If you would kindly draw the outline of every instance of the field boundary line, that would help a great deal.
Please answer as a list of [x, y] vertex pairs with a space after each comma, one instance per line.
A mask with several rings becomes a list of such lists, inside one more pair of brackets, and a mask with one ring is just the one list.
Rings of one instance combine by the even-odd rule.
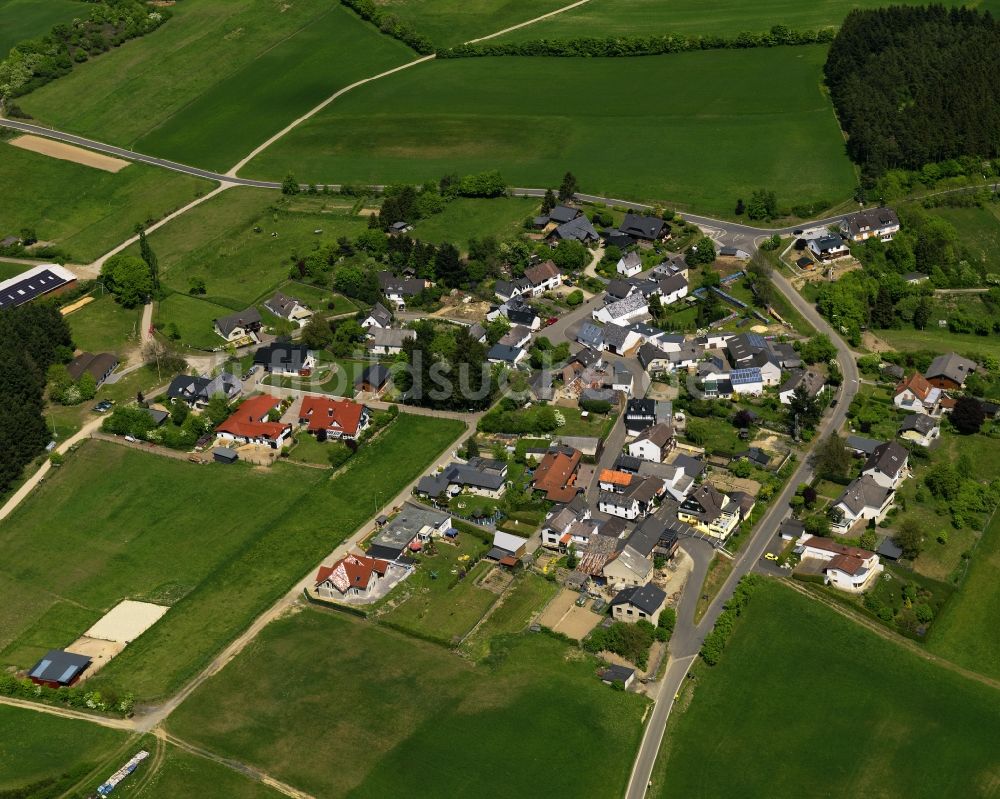
[[1000, 690], [1000, 681], [968, 669], [940, 656], [928, 651], [915, 642], [897, 634], [878, 623], [865, 617], [861, 614], [817, 593], [797, 584], [794, 580], [786, 580], [787, 585], [804, 596], [830, 608], [851, 621], [871, 631], [886, 640], [908, 650], [924, 660], [973, 681], [981, 683], [996, 690]]
[[469, 40], [463, 43], [467, 45], [476, 43], [488, 40], [518, 29], [532, 25], [540, 21], [573, 9], [590, 2], [590, 0], [578, 0], [571, 4], [518, 24], [509, 27], [485, 36]]
[[391, 75], [436, 58], [435, 53], [419, 58], [375, 75], [362, 79], [342, 88], [302, 115], [256, 148], [224, 174], [230, 177], [236, 177], [238, 172], [255, 157], [300, 125], [324, 109], [338, 98], [356, 88], [365, 84]]
[[277, 779], [263, 771], [246, 763], [225, 757], [180, 739], [168, 732], [163, 731], [163, 739], [188, 753], [222, 765], [242, 775], [272, 788], [293, 799], [317, 799], [311, 795]]
[[130, 732], [136, 732], [136, 727], [132, 721], [127, 719], [118, 719], [75, 710], [33, 701], [20, 699], [14, 697], [0, 696], [0, 704], [18, 708], [30, 710], [70, 719], [88, 722], [114, 729]]

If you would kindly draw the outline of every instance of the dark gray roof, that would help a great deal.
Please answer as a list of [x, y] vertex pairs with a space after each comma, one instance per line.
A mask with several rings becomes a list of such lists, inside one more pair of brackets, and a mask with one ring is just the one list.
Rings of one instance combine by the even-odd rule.
[[876, 550], [876, 554], [891, 560], [898, 560], [902, 557], [903, 551], [891, 537], [883, 537]]
[[377, 324], [383, 327], [388, 327], [392, 321], [392, 314], [380, 303], [376, 303], [369, 313], [369, 317], [376, 321]]
[[842, 504], [853, 512], [855, 516], [860, 515], [865, 507], [881, 508], [892, 489], [883, 488], [867, 475], [854, 480], [849, 484], [835, 504]]
[[301, 304], [296, 298], [285, 295], [281, 292], [277, 292], [264, 303], [265, 307], [274, 314], [282, 318], [288, 318], [289, 314], [294, 310], [295, 306]]
[[659, 281], [659, 289], [662, 294], [668, 295], [680, 290], [688, 286], [688, 280], [681, 274], [674, 274]]
[[900, 433], [912, 430], [917, 432], [921, 435], [925, 435], [935, 428], [936, 424], [935, 420], [928, 415], [924, 414], [910, 414], [904, 418], [898, 432]]
[[556, 205], [549, 213], [548, 220], [561, 224], [572, 220], [582, 215], [582, 210], [564, 205]]
[[450, 518], [449, 514], [411, 504], [407, 502], [400, 513], [383, 527], [371, 541], [369, 554], [373, 549], [378, 556], [386, 555], [393, 557], [392, 552], [400, 553], [406, 546], [420, 531], [425, 526], [439, 527], [446, 519]]
[[259, 325], [262, 320], [259, 312], [256, 307], [248, 307], [248, 308], [230, 315], [217, 318], [214, 321], [223, 335], [227, 338], [235, 328]]
[[627, 603], [650, 615], [659, 610], [666, 599], [666, 593], [652, 582], [642, 586], [631, 586], [621, 590], [610, 603], [612, 607]]
[[976, 370], [976, 363], [953, 352], [939, 356], [934, 359], [925, 373], [926, 378], [931, 379], [943, 377], [956, 383], [961, 386], [969, 374]]
[[637, 358], [644, 369], [648, 369], [652, 362], [658, 360], [668, 360], [668, 354], [651, 343], [646, 343], [641, 346], [637, 353]]
[[604, 340], [606, 345], [616, 350], [620, 350], [625, 344], [629, 336], [630, 332], [627, 327], [616, 325], [608, 325], [604, 330]]
[[606, 305], [605, 309], [611, 319], [617, 319], [639, 310], [648, 306], [648, 302], [641, 292], [637, 292], [625, 298]]
[[561, 239], [567, 240], [590, 241], [597, 241], [599, 237], [596, 231], [590, 222], [586, 217], [582, 215], [560, 225], [554, 231], [555, 236]]
[[434, 486], [439, 490], [427, 490], [421, 487], [426, 479], [428, 488], [432, 487], [430, 478], [421, 479], [418, 489], [434, 497], [441, 492], [441, 483], [445, 489], [448, 485], [453, 484], [496, 491], [502, 487], [506, 480], [506, 464], [496, 460], [473, 457], [466, 463], [453, 462], [445, 468], [442, 473], [433, 477]]
[[601, 670], [600, 677], [603, 682], [613, 683], [616, 682], [626, 683], [634, 677], [635, 673], [634, 669], [620, 665], [612, 664]]
[[610, 281], [606, 287], [606, 293], [613, 301], [624, 298], [632, 293], [635, 288], [633, 284], [626, 280], [617, 278]]
[[367, 367], [357, 381], [355, 385], [361, 385], [365, 383], [372, 386], [380, 387], [388, 381], [391, 375], [389, 368], [382, 364], [374, 364]]
[[396, 293], [402, 296], [415, 296], [421, 292], [426, 288], [426, 283], [423, 279], [415, 278], [401, 278], [396, 276], [391, 272], [385, 270], [378, 272], [378, 280], [383, 293]]
[[151, 408], [147, 408], [146, 411], [156, 426], [163, 424], [170, 415], [168, 412]]
[[868, 458], [863, 468], [863, 472], [875, 469], [891, 477], [895, 478], [907, 463], [908, 453], [907, 449], [895, 441], [889, 441], [877, 446]]
[[900, 225], [897, 214], [893, 209], [885, 207], [867, 209], [850, 215], [844, 219], [844, 226], [850, 236], [857, 236], [867, 230], [878, 230]]
[[86, 656], [57, 649], [52, 649], [29, 671], [29, 677], [43, 681], [57, 683], [61, 685], [69, 685], [91, 664], [91, 658]]
[[581, 326], [576, 336], [576, 340], [581, 344], [596, 349], [602, 349], [604, 345], [604, 329], [590, 322], [584, 322]]
[[845, 442], [848, 448], [869, 455], [882, 443], [880, 440], [854, 435], [848, 435]]
[[489, 351], [487, 355], [488, 360], [495, 361], [502, 361], [508, 363], [514, 363], [524, 350], [519, 347], [496, 343]]
[[627, 538], [627, 544], [645, 557], [650, 557], [654, 549], [658, 547], [669, 549], [678, 538], [677, 533], [671, 529], [655, 515], [651, 515], [642, 521]]
[[640, 458], [624, 454], [620, 454], [614, 462], [614, 469], [635, 474], [639, 472], [641, 466], [644, 461]]
[[805, 530], [803, 522], [794, 518], [790, 517], [783, 520], [779, 527], [779, 534], [784, 537], [796, 540], [804, 534]]
[[307, 346], [294, 344], [286, 342], [276, 342], [258, 348], [254, 355], [254, 364], [261, 364], [267, 369], [280, 369], [284, 371], [300, 371], [304, 366], [310, 352]]
[[619, 227], [620, 231], [634, 237], [649, 240], [655, 240], [662, 236], [667, 225], [662, 219], [652, 216], [643, 216], [628, 211], [625, 216], [623, 221]]
[[0, 293], [0, 310], [16, 307], [20, 305], [54, 290], [70, 282], [67, 278], [61, 276], [49, 269], [43, 269], [39, 271], [31, 269], [28, 277], [3, 282], [7, 284]]

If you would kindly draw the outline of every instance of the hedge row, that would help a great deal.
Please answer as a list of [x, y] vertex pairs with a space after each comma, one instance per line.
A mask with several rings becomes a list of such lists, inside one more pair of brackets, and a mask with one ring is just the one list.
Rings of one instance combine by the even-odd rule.
[[735, 622], [749, 603], [749, 599], [763, 579], [758, 575], [748, 574], [741, 578], [735, 589], [733, 596], [725, 603], [723, 611], [717, 620], [711, 633], [705, 638], [700, 653], [703, 660], [710, 666], [714, 665], [718, 662], [735, 626]]
[[74, 708], [87, 709], [118, 714], [127, 716], [131, 714], [135, 700], [133, 694], [127, 693], [120, 697], [112, 693], [90, 690], [83, 686], [61, 687], [56, 689], [43, 685], [38, 685], [26, 678], [22, 679], [10, 674], [0, 674], [0, 695], [30, 700], [38, 700], [48, 703], [55, 703]]
[[386, 13], [372, 0], [341, 0], [342, 4], [350, 8], [362, 18], [372, 23], [382, 32], [404, 43], [421, 55], [428, 55], [434, 52], [434, 48], [429, 38], [417, 32], [414, 28], [391, 13]]
[[776, 25], [770, 31], [762, 33], [745, 32], [733, 37], [702, 35], [669, 34], [645, 37], [639, 36], [613, 37], [584, 37], [562, 40], [545, 39], [520, 42], [486, 42], [460, 45], [438, 52], [438, 58], [459, 58], [493, 56], [608, 57], [627, 57], [678, 53], [697, 50], [742, 49], [791, 45], [803, 45], [832, 42], [836, 32], [833, 28], [797, 31]]

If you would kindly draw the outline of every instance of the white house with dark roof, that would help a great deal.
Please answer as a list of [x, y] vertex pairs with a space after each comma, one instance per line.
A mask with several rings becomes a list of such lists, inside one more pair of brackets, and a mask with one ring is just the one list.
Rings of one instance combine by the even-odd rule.
[[626, 327], [618, 325], [609, 325], [603, 329], [603, 335], [605, 348], [609, 351], [620, 355], [629, 351], [635, 347], [641, 342], [642, 338], [640, 334]]
[[810, 369], [808, 370], [796, 370], [791, 373], [786, 381], [779, 387], [779, 399], [782, 404], [790, 405], [796, 391], [800, 386], [804, 388], [807, 396], [812, 398], [818, 396], [825, 386], [825, 377], [817, 371]]
[[908, 477], [908, 451], [896, 441], [889, 441], [878, 446], [867, 459], [862, 471], [862, 476], [868, 476], [883, 488], [896, 489]]
[[834, 505], [835, 517], [832, 522], [832, 530], [840, 534], [847, 534], [858, 524], [874, 520], [876, 524], [882, 522], [892, 505], [894, 490], [881, 485], [870, 476], [865, 475], [856, 479], [849, 484]]
[[369, 330], [374, 329], [387, 329], [391, 327], [392, 323], [392, 314], [380, 303], [376, 303], [371, 310], [368, 315], [361, 323], [362, 327]]
[[666, 593], [652, 582], [641, 586], [630, 586], [619, 591], [610, 604], [612, 616], [615, 620], [630, 623], [634, 623], [640, 620], [645, 620], [656, 626], [659, 620], [661, 610], [666, 600]]
[[300, 327], [304, 327], [313, 315], [313, 311], [296, 298], [288, 296], [280, 292], [277, 292], [264, 303], [265, 308], [277, 317], [293, 322]]
[[898, 430], [898, 437], [924, 447], [929, 447], [940, 434], [940, 429], [935, 419], [928, 415], [920, 413], [907, 415]]
[[642, 272], [642, 260], [637, 251], [631, 251], [624, 254], [619, 260], [616, 267], [617, 273], [627, 277], [631, 277]]
[[647, 241], [667, 240], [670, 236], [670, 226], [661, 218], [654, 216], [645, 216], [628, 211], [619, 227], [619, 231], [635, 239]]
[[883, 241], [890, 241], [900, 229], [899, 219], [894, 209], [882, 207], [872, 209], [868, 209], [848, 215], [843, 221], [841, 229], [845, 236], [856, 242], [860, 242], [873, 238], [877, 238]]
[[529, 289], [528, 293], [532, 296], [539, 296], [545, 292], [556, 288], [562, 284], [563, 276], [552, 260], [547, 260], [525, 269], [524, 278], [528, 285]]
[[653, 560], [643, 556], [627, 544], [623, 549], [604, 563], [602, 574], [610, 588], [620, 589], [632, 586], [641, 586], [646, 584], [652, 575], [653, 569]]
[[658, 423], [640, 433], [635, 440], [628, 444], [628, 455], [647, 461], [662, 462], [675, 445], [674, 429], [670, 423]]
[[218, 318], [213, 320], [215, 333], [228, 342], [235, 343], [246, 341], [256, 343], [259, 339], [257, 334], [262, 325], [262, 320], [259, 312], [256, 307], [251, 306], [239, 312]]
[[977, 363], [954, 352], [951, 352], [934, 358], [924, 375], [928, 382], [933, 386], [944, 389], [960, 389], [969, 375], [977, 370]]

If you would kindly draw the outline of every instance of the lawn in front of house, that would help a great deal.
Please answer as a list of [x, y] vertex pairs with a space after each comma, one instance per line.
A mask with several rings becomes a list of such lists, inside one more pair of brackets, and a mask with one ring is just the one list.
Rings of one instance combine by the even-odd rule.
[[233, 314], [242, 308], [228, 307], [194, 296], [175, 292], [168, 295], [155, 304], [154, 327], [160, 332], [168, 335], [177, 332], [179, 342], [193, 348], [212, 351], [226, 347], [226, 341], [214, 331], [214, 319]]
[[497, 599], [497, 594], [476, 584], [495, 565], [492, 561], [478, 560], [489, 548], [489, 544], [471, 533], [462, 531], [453, 545], [441, 540], [433, 542], [437, 554], [429, 555], [423, 552], [414, 556], [418, 568], [390, 596], [383, 607], [391, 609], [379, 615], [379, 619], [396, 627], [447, 645], [466, 634], [483, 616]]
[[[203, 685], [168, 720], [169, 731], [195, 744], [254, 766], [314, 796], [496, 797], [536, 795], [541, 784], [553, 796], [621, 796], [642, 731], [641, 719], [649, 701], [637, 695], [611, 690], [595, 678], [596, 661], [578, 649], [542, 634], [524, 633], [510, 638], [491, 669], [477, 667], [441, 647], [331, 611], [307, 607], [268, 625], [254, 644]], [[316, 735], [315, 720], [336, 719], [336, 733]], [[365, 708], [363, 713], [345, 713], [343, 708]], [[337, 690], [329, 690], [333, 674]]]
[[[927, 661], [775, 581], [769, 580], [754, 594], [717, 666], [710, 668], [697, 664], [673, 712], [654, 772], [650, 796], [659, 799], [696, 796], [800, 797], [815, 785], [823, 795], [844, 796], [872, 792], [896, 796], [989, 796], [995, 783], [995, 742], [1000, 736], [1000, 692]], [[726, 768], [704, 767], [725, 751]], [[804, 676], [790, 680], [790, 670]]]
[[415, 222], [411, 236], [422, 241], [434, 243], [451, 242], [464, 253], [468, 252], [469, 239], [481, 239], [491, 235], [503, 239], [522, 233], [524, 219], [539, 214], [540, 200], [535, 198], [503, 197], [494, 199], [456, 198], [445, 205], [443, 211]]
[[583, 412], [579, 407], [566, 407], [558, 406], [555, 410], [565, 418], [565, 423], [552, 433], [556, 436], [575, 436], [605, 438], [612, 428], [618, 414], [618, 409], [614, 408], [607, 414], [589, 413], [587, 417], [582, 416]]

